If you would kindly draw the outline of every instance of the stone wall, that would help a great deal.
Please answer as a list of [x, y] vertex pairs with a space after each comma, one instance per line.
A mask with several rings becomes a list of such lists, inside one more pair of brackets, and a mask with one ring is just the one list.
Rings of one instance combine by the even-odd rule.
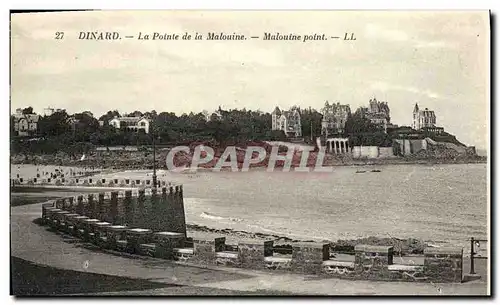
[[324, 261], [329, 259], [329, 244], [305, 243], [297, 243], [292, 245], [292, 249], [291, 270], [299, 273], [314, 274], [318, 274], [322, 272], [322, 265]]
[[150, 189], [144, 189], [132, 191], [117, 191], [94, 194], [82, 195], [54, 200], [42, 205], [42, 222], [56, 230], [71, 234], [104, 249], [120, 251], [201, 265], [219, 265], [243, 268], [268, 270], [274, 272], [289, 272], [327, 276], [349, 279], [425, 282], [462, 282], [462, 249], [438, 248], [426, 248], [424, 252], [425, 257], [423, 265], [398, 265], [393, 263], [393, 246], [356, 245], [354, 261], [341, 261], [330, 258], [329, 243], [292, 243], [292, 256], [275, 254], [273, 248], [273, 241], [239, 241], [237, 248], [226, 245], [225, 237], [196, 238], [191, 241], [187, 238], [185, 227], [180, 220], [184, 221], [184, 215], [175, 218], [176, 213], [181, 213], [182, 187], [161, 188], [161, 196]]
[[379, 147], [379, 158], [387, 158], [394, 157], [393, 148], [394, 147]]
[[393, 147], [395, 146], [399, 146], [399, 149], [398, 149], [401, 153], [403, 155], [410, 155], [412, 152], [412, 147], [411, 143], [409, 139], [393, 139]]
[[424, 272], [431, 282], [462, 282], [463, 264], [463, 249], [449, 248], [426, 248], [424, 251]]
[[272, 256], [273, 252], [273, 241], [258, 242], [254, 241], [240, 241], [238, 244], [238, 254], [241, 265], [242, 268], [259, 269], [265, 268], [265, 257]]
[[[134, 184], [134, 180], [126, 179], [120, 180], [127, 185], [134, 185], [135, 189], [106, 191], [58, 199], [54, 201], [56, 207], [93, 218], [118, 225], [125, 225], [132, 228], [143, 228], [155, 231], [166, 231], [186, 234], [186, 228], [182, 185], [172, 185], [165, 181], [159, 181], [162, 186], [156, 189], [141, 187], [150, 184], [147, 180], [138, 180], [142, 183]], [[66, 180], [62, 178], [48, 182], [44, 179], [39, 180], [35, 178], [27, 180], [20, 179], [18, 185], [40, 187], [56, 185], [73, 187], [76, 178]], [[103, 188], [113, 188], [115, 180], [109, 179], [93, 178], [90, 185], [88, 179], [84, 179], [77, 181], [82, 185], [86, 184], [90, 187]], [[102, 185], [108, 183], [107, 187]]]
[[352, 151], [353, 157], [354, 158], [378, 158], [379, 154], [379, 148], [376, 146], [354, 146]]

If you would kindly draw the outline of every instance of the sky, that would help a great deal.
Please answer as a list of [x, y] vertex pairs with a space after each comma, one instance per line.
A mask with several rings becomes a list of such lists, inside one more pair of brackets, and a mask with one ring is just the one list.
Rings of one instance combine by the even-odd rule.
[[[177, 114], [215, 110], [220, 105], [225, 109], [242, 108], [271, 112], [277, 105], [284, 110], [292, 106], [322, 108], [326, 101], [350, 105], [353, 111], [360, 106], [366, 106], [372, 97], [389, 103], [392, 124], [411, 126], [414, 103], [435, 111], [438, 126], [455, 135], [463, 143], [484, 149], [488, 147], [490, 74], [489, 51], [489, 16], [487, 11], [420, 11], [125, 11], [96, 11], [23, 14], [11, 15], [11, 110], [31, 106], [40, 114], [45, 107], [63, 108], [72, 113], [89, 110], [97, 117], [114, 108], [123, 113], [142, 111], [173, 112]], [[324, 34], [328, 37], [353, 33], [356, 40], [330, 39], [326, 41], [266, 41], [250, 38], [243, 41], [205, 41], [208, 32], [262, 36], [265, 32], [297, 35]], [[140, 31], [142, 35], [155, 33], [202, 34], [204, 40], [194, 41], [136, 40]], [[135, 38], [113, 41], [78, 40], [79, 33], [88, 31], [115, 31]], [[65, 32], [62, 40], [55, 39], [55, 32]]]

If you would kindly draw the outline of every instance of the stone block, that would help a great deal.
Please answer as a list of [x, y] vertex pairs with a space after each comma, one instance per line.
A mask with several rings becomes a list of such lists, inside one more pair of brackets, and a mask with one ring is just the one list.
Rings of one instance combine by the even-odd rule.
[[[83, 238], [84, 226], [84, 220], [89, 219], [89, 217], [85, 216], [81, 215], [83, 216], [77, 216], [73, 218], [74, 222], [74, 235], [78, 237]], [[80, 233], [81, 232], [83, 233]]]
[[139, 253], [137, 254], [141, 255], [153, 257], [155, 257], [156, 253], [156, 244], [154, 244], [148, 243], [150, 244], [140, 244], [139, 247]]
[[427, 276], [430, 281], [437, 282], [455, 282], [457, 283], [462, 282], [463, 266], [463, 248], [447, 248], [428, 248], [424, 249], [424, 275]]
[[240, 241], [238, 244], [238, 258], [240, 265], [240, 267], [244, 268], [257, 269], [262, 269], [266, 267], [265, 258], [273, 255], [273, 241], [264, 241], [260, 242], [256, 241]]
[[63, 208], [64, 210], [63, 201], [60, 199], [56, 199], [55, 202], [55, 207], [62, 210]]
[[291, 258], [287, 257], [280, 257], [268, 256], [270, 257], [265, 257], [266, 269], [271, 270], [275, 270], [290, 271], [291, 267]]
[[55, 216], [55, 214], [59, 211], [63, 211], [59, 208], [55, 207], [56, 208], [50, 208], [52, 209], [47, 208], [46, 210], [47, 218], [50, 218], [50, 220], [53, 220]]
[[43, 224], [47, 224], [48, 216], [48, 210], [52, 210], [56, 209], [56, 208], [53, 203], [47, 203], [42, 205], [42, 222]]
[[216, 260], [216, 252], [221, 252], [225, 250], [225, 237], [219, 237], [215, 238], [193, 238], [193, 261], [203, 264], [215, 264]]
[[81, 222], [83, 222], [83, 226], [82, 227], [84, 231], [83, 235], [83, 239], [88, 242], [93, 242], [93, 240], [90, 236], [94, 236], [94, 227], [93, 227], [95, 223], [101, 222], [100, 220], [96, 219], [86, 219]]
[[98, 215], [98, 208], [97, 203], [95, 199], [94, 194], [89, 194], [88, 197], [88, 208], [85, 215], [86, 216], [93, 218], [96, 218]]
[[63, 220], [65, 224], [64, 228], [63, 228], [65, 233], [72, 234], [74, 234], [73, 229], [74, 229], [73, 218], [79, 216], [79, 214], [73, 213], [63, 214]]
[[103, 239], [107, 238], [106, 237], [106, 228], [112, 225], [111, 223], [105, 222], [98, 222], [94, 224], [94, 240], [95, 244], [101, 247], [105, 248], [107, 244]]
[[107, 221], [108, 221], [112, 223], [116, 223], [118, 219], [118, 193], [117, 191], [113, 191], [112, 193], [111, 191], [111, 196], [110, 203], [109, 212], [107, 216]]
[[175, 232], [158, 232], [153, 234], [153, 240], [156, 244], [155, 253], [155, 257], [163, 258], [168, 259], [174, 259], [174, 254], [173, 250], [176, 248], [183, 248], [186, 239], [184, 234]]
[[126, 190], [125, 193], [125, 197], [123, 201], [124, 219], [124, 223], [129, 224], [127, 225], [132, 225], [134, 220], [135, 207], [134, 200], [132, 196], [132, 191], [130, 190]]
[[70, 206], [69, 198], [61, 198], [62, 205], [62, 209], [65, 210], [69, 210]]
[[135, 229], [130, 229], [126, 231], [127, 248], [126, 251], [130, 253], [140, 253], [140, 244], [144, 244], [148, 243], [151, 238], [152, 231], [150, 229], [134, 228]]
[[328, 260], [329, 258], [329, 244], [317, 243], [297, 243], [292, 245], [292, 251], [291, 270], [294, 272], [309, 274], [320, 274], [323, 270], [323, 261]]
[[60, 211], [55, 212], [54, 216], [55, 224], [55, 228], [58, 230], [62, 230], [63, 228], [62, 226], [64, 222], [63, 218], [65, 214], [69, 214], [70, 212], [62, 210]]
[[393, 246], [383, 246], [361, 245], [355, 245], [355, 264], [358, 269], [362, 269], [368, 266], [374, 271], [381, 269], [387, 269], [387, 266], [393, 264]]
[[231, 267], [239, 267], [240, 265], [239, 254], [238, 252], [228, 251], [225, 251], [221, 252], [216, 252], [216, 265], [219, 265]]
[[84, 210], [83, 195], [79, 195], [77, 198], [76, 209], [76, 213], [83, 215], [84, 214]]
[[97, 211], [96, 215], [98, 215], [94, 218], [102, 219], [105, 220], [108, 213], [108, 203], [105, 199], [105, 193], [99, 193], [98, 196]]
[[143, 188], [142, 190], [138, 190], [138, 194], [136, 199], [137, 204], [136, 204], [133, 216], [133, 225], [140, 228], [144, 228], [147, 226], [146, 221], [146, 206], [145, 208], [146, 200]]
[[75, 213], [66, 216], [66, 220], [68, 227], [68, 233], [74, 236], [78, 236], [78, 235], [77, 228], [78, 230], [77, 224], [77, 220], [80, 219], [86, 216], [83, 216]]
[[67, 200], [67, 210], [70, 211], [74, 213], [76, 210], [76, 206], [75, 208], [76, 202], [76, 201], [74, 197], [69, 197], [65, 200]]
[[146, 194], [148, 203], [148, 207], [146, 212], [147, 214], [147, 225], [146, 227], [153, 230], [154, 231], [165, 231], [160, 227], [159, 223], [163, 220], [161, 216], [160, 202], [159, 197], [156, 191], [157, 190], [151, 192], [149, 196], [148, 195], [146, 190]]
[[115, 250], [117, 249], [117, 241], [125, 238], [125, 233], [128, 228], [127, 226], [119, 225], [114, 225], [106, 228], [106, 239], [107, 243], [106, 247], [110, 249]]

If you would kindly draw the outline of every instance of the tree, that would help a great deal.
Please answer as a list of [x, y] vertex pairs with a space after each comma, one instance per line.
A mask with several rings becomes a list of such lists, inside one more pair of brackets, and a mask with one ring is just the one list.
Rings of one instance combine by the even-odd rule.
[[[311, 140], [311, 134], [316, 137], [321, 135], [321, 130], [322, 114], [314, 109], [310, 108], [309, 109], [305, 109], [301, 111], [301, 118], [302, 136], [306, 139]], [[311, 125], [312, 127], [312, 134], [311, 131]]]
[[74, 123], [72, 127], [74, 130], [74, 134], [75, 140], [82, 141], [90, 141], [92, 134], [97, 132], [100, 126], [97, 120], [91, 116], [86, 111], [82, 113], [78, 113], [73, 116]]
[[17, 135], [16, 131], [15, 130], [15, 117], [11, 115], [10, 118], [10, 136], [11, 138]]
[[30, 107], [24, 108], [22, 111], [23, 114], [34, 114], [33, 109], [31, 106]]
[[349, 114], [345, 124], [344, 131], [344, 136], [349, 137], [349, 141], [351, 146], [357, 146], [361, 145], [366, 146], [380, 146], [384, 147], [391, 146], [392, 142], [390, 136], [385, 133], [382, 128], [374, 124], [359, 111], [357, 111], [353, 114]]
[[100, 117], [99, 120], [105, 122], [105, 124], [106, 124], [115, 117], [120, 117], [120, 112], [119, 114], [118, 110], [112, 110], [114, 111], [109, 111], [105, 114]]
[[69, 117], [64, 109], [63, 111], [53, 113], [52, 115], [45, 117], [41, 117], [38, 124], [39, 128], [40, 134], [44, 136], [50, 137], [63, 135], [71, 130], [70, 124], [68, 122]]
[[346, 121], [344, 129], [344, 135], [347, 136], [351, 134], [358, 133], [369, 133], [381, 131], [380, 127], [372, 123], [369, 119], [364, 116], [358, 111], [353, 114], [349, 114]]
[[132, 111], [134, 112], [128, 114], [127, 117], [141, 117], [143, 116], [142, 112], [141, 112], [137, 110], [136, 111]]

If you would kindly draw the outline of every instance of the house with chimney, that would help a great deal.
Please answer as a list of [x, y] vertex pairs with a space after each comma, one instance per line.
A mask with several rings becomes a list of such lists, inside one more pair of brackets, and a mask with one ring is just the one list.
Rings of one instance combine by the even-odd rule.
[[287, 137], [302, 137], [302, 131], [300, 111], [297, 107], [293, 107], [287, 111], [283, 111], [277, 106], [272, 113], [272, 130], [281, 130], [285, 133]]
[[38, 124], [40, 117], [40, 115], [32, 113], [30, 114], [25, 114], [21, 108], [16, 109], [16, 113], [12, 115], [13, 119], [15, 133], [20, 136], [28, 136], [36, 134], [38, 129]]
[[325, 106], [321, 109], [322, 117], [323, 115], [321, 124], [322, 126], [322, 135], [326, 136], [331, 135], [341, 134], [344, 132], [345, 124], [349, 115], [351, 112], [350, 105], [343, 105], [338, 102], [330, 104], [326, 100]]

